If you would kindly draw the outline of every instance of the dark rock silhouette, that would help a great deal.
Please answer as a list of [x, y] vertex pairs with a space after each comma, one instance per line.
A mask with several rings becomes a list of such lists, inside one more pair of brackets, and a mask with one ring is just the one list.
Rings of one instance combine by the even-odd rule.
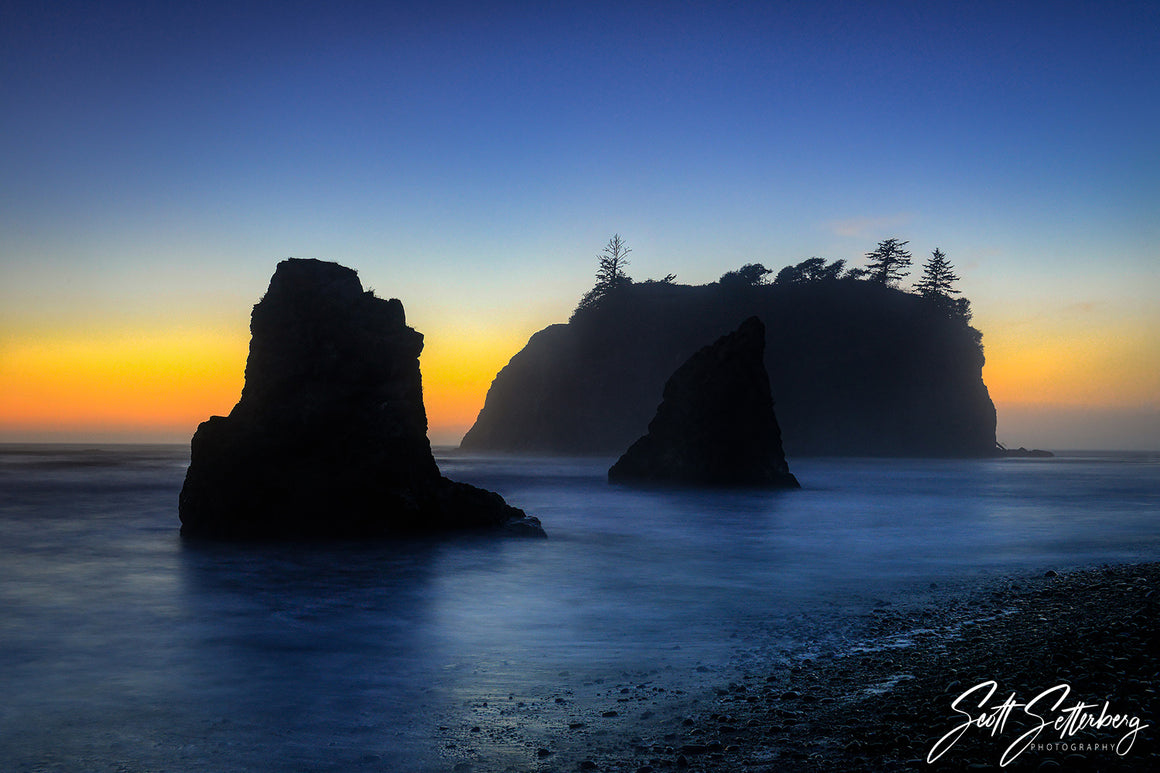
[[228, 417], [213, 417], [200, 425], [192, 440], [192, 456], [178, 504], [183, 536], [228, 539], [364, 538], [455, 530], [490, 529], [543, 537], [539, 521], [506, 504], [498, 494], [442, 478], [430, 449], [418, 358], [424, 344], [422, 335], [406, 325], [401, 301], [380, 299], [363, 289], [355, 271], [337, 264], [310, 259], [291, 259], [279, 263], [266, 294], [254, 307], [251, 322], [252, 337], [241, 398]]
[[717, 486], [799, 487], [797, 480], [788, 470], [763, 357], [765, 346], [765, 327], [757, 317], [750, 317], [735, 331], [700, 349], [675, 372], [664, 386], [663, 399], [645, 435], [636, 441], [608, 472], [610, 482], [655, 482]]
[[537, 332], [496, 376], [477, 420], [460, 447], [481, 452], [618, 455], [643, 434], [657, 407], [665, 381], [692, 352], [748, 316], [760, 316], [768, 331], [765, 359], [786, 454], [791, 458], [810, 456], [981, 457], [996, 455], [996, 412], [982, 378], [983, 356], [980, 333], [963, 320], [951, 319], [923, 298], [872, 282], [841, 280], [735, 287], [646, 282], [626, 286], [592, 310]]
[[1052, 458], [1056, 455], [1050, 451], [1039, 449], [1028, 449], [1024, 447], [1020, 447], [1016, 449], [1010, 449], [1000, 446], [1000, 455], [1006, 458]]

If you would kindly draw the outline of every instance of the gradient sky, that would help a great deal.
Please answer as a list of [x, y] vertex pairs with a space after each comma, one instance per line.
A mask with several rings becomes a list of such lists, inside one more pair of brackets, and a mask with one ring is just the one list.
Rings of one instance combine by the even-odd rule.
[[348, 264], [381, 296], [399, 297], [428, 344], [421, 360], [433, 442], [456, 442], [477, 414], [491, 379], [537, 328], [566, 318], [594, 279], [595, 255], [614, 231], [632, 246], [630, 276], [705, 283], [749, 261], [777, 268], [813, 255], [859, 261], [883, 237], [907, 238], [918, 262], [939, 246], [956, 266], [987, 348], [984, 377], [998, 408], [1001, 442], [1055, 448], [1160, 448], [1160, 7], [1155, 3], [342, 3], [7, 3], [0, 9], [0, 440], [188, 440], [200, 420], [229, 411], [240, 393], [251, 309], [282, 257], [312, 256]]

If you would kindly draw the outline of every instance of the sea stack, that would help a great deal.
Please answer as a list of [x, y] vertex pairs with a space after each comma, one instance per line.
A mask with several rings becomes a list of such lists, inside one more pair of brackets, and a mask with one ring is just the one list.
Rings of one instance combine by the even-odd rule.
[[252, 308], [250, 348], [241, 398], [227, 417], [214, 416], [199, 426], [192, 440], [192, 456], [178, 504], [183, 536], [222, 539], [286, 539], [367, 538], [467, 530], [495, 530], [519, 535], [545, 536], [538, 520], [507, 504], [498, 494], [446, 479], [440, 473], [430, 448], [418, 360], [424, 337], [406, 324], [402, 302], [364, 291], [355, 271], [335, 263], [309, 259], [290, 259], [279, 263], [264, 297]]
[[665, 385], [662, 400], [646, 434], [633, 444], [607, 473], [611, 482], [778, 488], [798, 488], [798, 481], [789, 471], [781, 443], [781, 433], [775, 416], [768, 375], [764, 365], [765, 327], [757, 317], [749, 317], [739, 328], [700, 350], [676, 370]]

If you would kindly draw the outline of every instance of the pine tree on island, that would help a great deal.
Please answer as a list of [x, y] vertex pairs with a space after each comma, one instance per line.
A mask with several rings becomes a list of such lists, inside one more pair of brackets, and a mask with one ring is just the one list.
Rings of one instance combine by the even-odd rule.
[[903, 248], [910, 242], [891, 238], [880, 242], [875, 250], [866, 254], [868, 265], [869, 279], [880, 284], [893, 286], [898, 284], [907, 274], [912, 262], [911, 253]]
[[628, 276], [625, 270], [628, 264], [627, 254], [631, 251], [619, 235], [615, 234], [597, 257], [598, 263], [597, 284], [583, 296], [573, 313], [573, 317], [582, 312], [596, 307], [601, 300], [622, 287], [631, 284], [633, 280]]
[[959, 290], [952, 285], [961, 278], [953, 271], [953, 266], [949, 261], [945, 253], [936, 247], [924, 265], [922, 278], [913, 286], [916, 292], [946, 315], [969, 320], [971, 315], [969, 301], [965, 298], [954, 298], [951, 296], [961, 294]]

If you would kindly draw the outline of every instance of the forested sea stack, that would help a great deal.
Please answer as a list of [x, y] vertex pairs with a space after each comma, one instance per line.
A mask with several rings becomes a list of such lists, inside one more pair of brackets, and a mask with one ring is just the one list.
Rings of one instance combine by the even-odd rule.
[[210, 417], [193, 435], [191, 461], [178, 504], [183, 536], [225, 539], [364, 538], [456, 530], [497, 530], [543, 537], [539, 521], [506, 504], [498, 494], [448, 480], [440, 474], [429, 444], [418, 357], [423, 347], [423, 335], [406, 325], [401, 301], [381, 299], [363, 289], [355, 271], [337, 264], [310, 259], [291, 259], [279, 263], [268, 290], [252, 311], [250, 348], [241, 398], [228, 417]]
[[996, 455], [996, 412], [981, 375], [984, 361], [980, 332], [927, 298], [868, 280], [823, 278], [769, 283], [728, 282], [729, 275], [710, 285], [688, 286], [665, 280], [625, 284], [589, 307], [579, 308], [569, 322], [539, 330], [496, 376], [477, 420], [460, 447], [481, 452], [618, 455], [646, 431], [666, 379], [698, 348], [749, 316], [759, 316], [769, 331], [765, 358], [786, 453], [791, 459], [809, 456], [979, 457]]
[[648, 429], [608, 471], [611, 482], [652, 482], [713, 486], [798, 487], [798, 481], [789, 471], [781, 443], [767, 371], [764, 364], [765, 327], [757, 317], [750, 317], [736, 330], [697, 352], [672, 375], [664, 387], [663, 399]]

